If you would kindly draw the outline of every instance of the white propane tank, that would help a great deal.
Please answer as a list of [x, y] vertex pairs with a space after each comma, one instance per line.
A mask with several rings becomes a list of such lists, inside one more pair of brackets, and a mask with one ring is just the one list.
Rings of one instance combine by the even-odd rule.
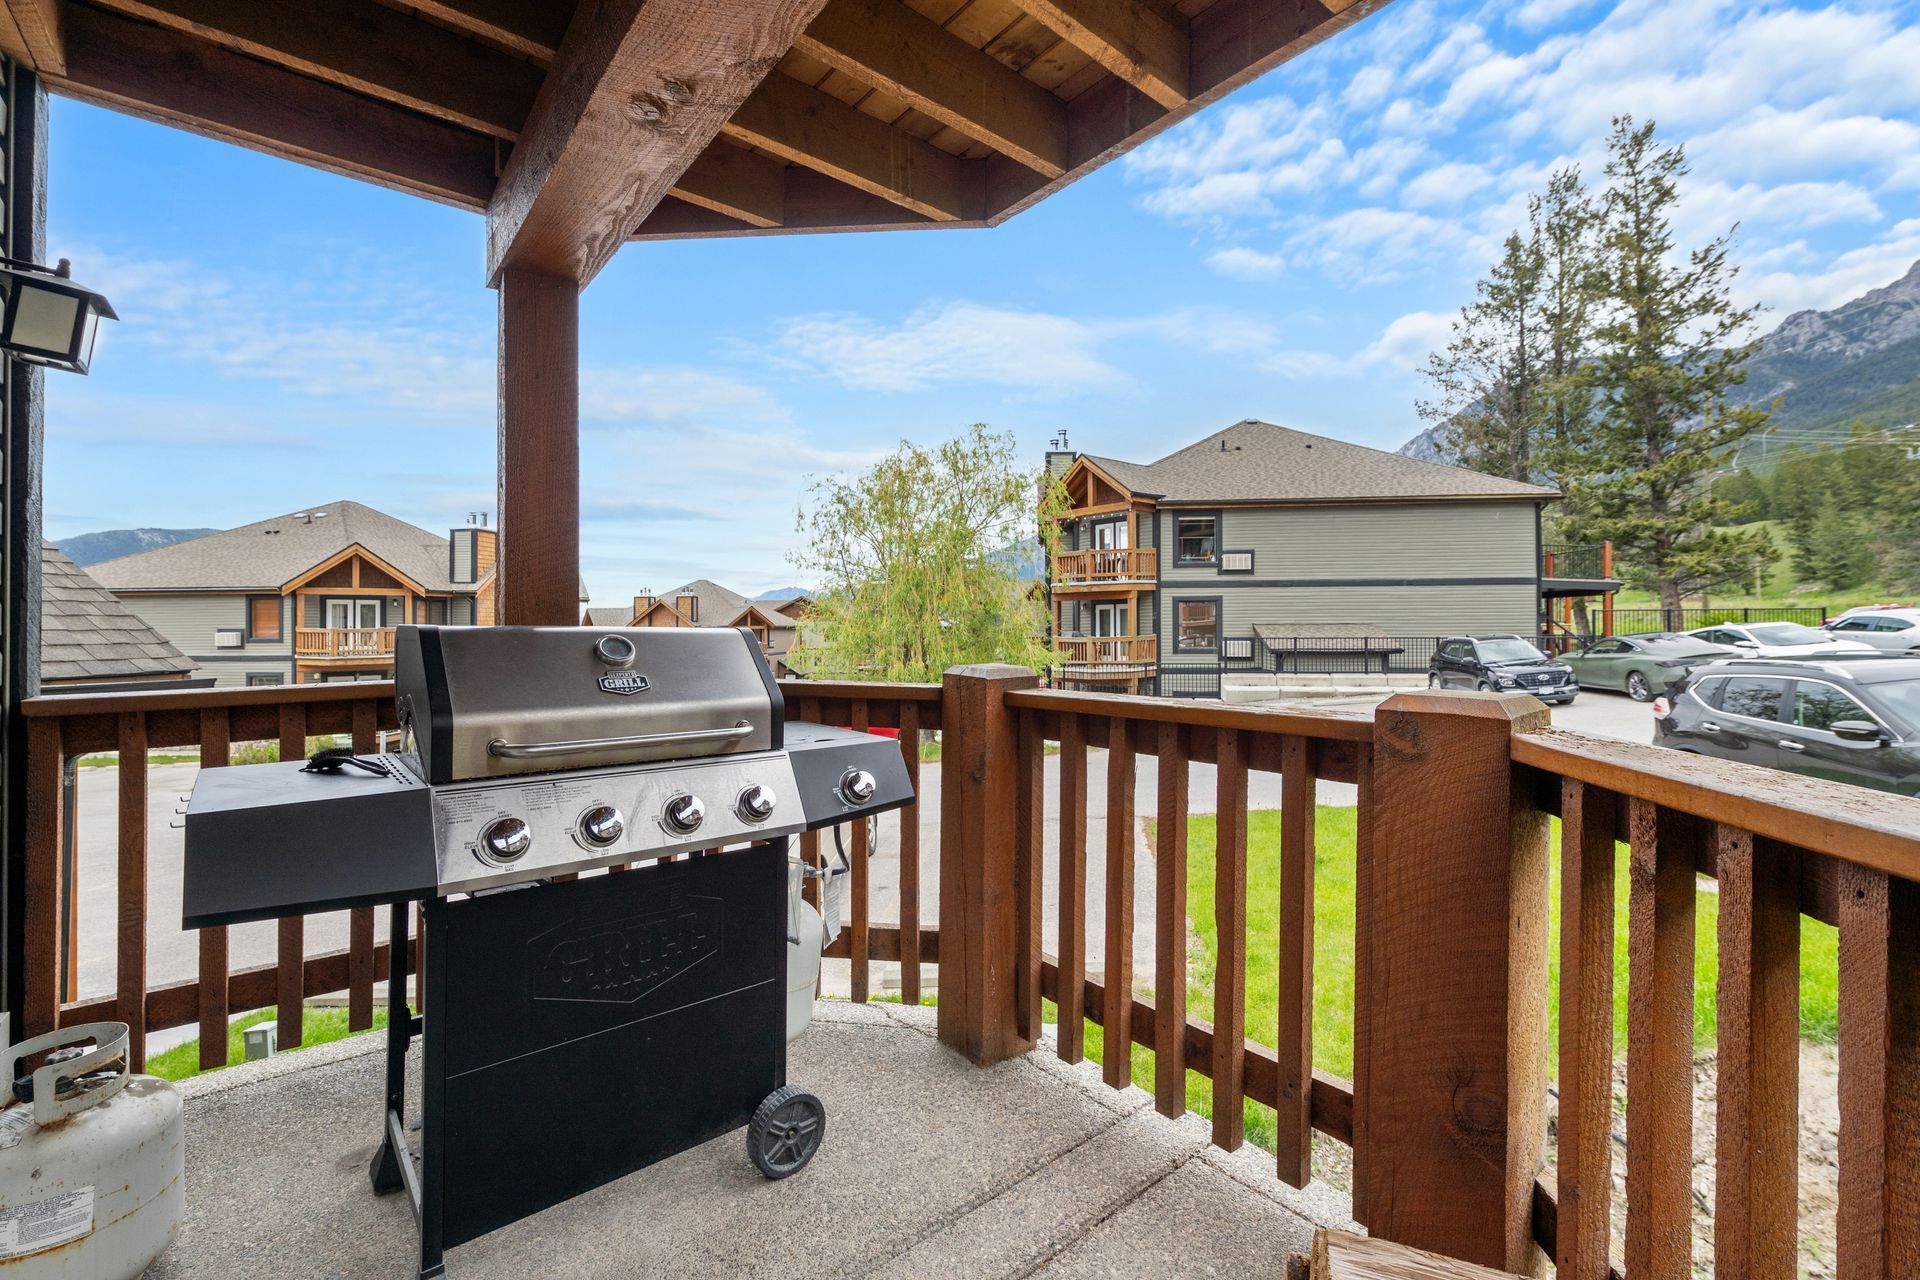
[[11, 1046], [5, 1056], [8, 1078], [13, 1078], [21, 1060], [53, 1050], [31, 1077], [15, 1079], [9, 1106], [0, 1111], [0, 1280], [133, 1280], [172, 1243], [184, 1218], [184, 1151], [181, 1097], [168, 1081], [129, 1073], [126, 1024], [102, 1022], [73, 1026]]
[[801, 892], [807, 869], [796, 860], [789, 863], [789, 906], [787, 964], [786, 1038], [789, 1043], [798, 1038], [810, 1025], [825, 939], [821, 914], [803, 899]]

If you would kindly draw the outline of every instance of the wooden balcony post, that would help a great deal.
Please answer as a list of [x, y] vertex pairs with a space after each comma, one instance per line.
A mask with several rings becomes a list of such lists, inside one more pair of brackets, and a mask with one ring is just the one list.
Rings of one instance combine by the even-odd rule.
[[1365, 1008], [1365, 1097], [1355, 1101], [1366, 1117], [1363, 1186], [1355, 1188], [1370, 1234], [1503, 1270], [1535, 1274], [1538, 1256], [1531, 1235], [1531, 1203], [1545, 1140], [1548, 822], [1512, 782], [1511, 734], [1547, 726], [1547, 710], [1529, 697], [1424, 692], [1395, 695], [1375, 715], [1373, 854], [1360, 894], [1369, 900]]
[[1037, 687], [1038, 677], [1026, 668], [1002, 664], [955, 667], [944, 676], [939, 921], [939, 994], [937, 1038], [981, 1067], [1024, 1053], [1033, 1046], [1019, 1025], [1019, 960], [1027, 940], [1018, 936], [1021, 843], [1016, 816], [1020, 786], [1017, 723], [1003, 702], [1007, 691]]
[[515, 625], [573, 625], [579, 621], [578, 283], [511, 267], [500, 274], [498, 355], [500, 559], [499, 564], [499, 621]]

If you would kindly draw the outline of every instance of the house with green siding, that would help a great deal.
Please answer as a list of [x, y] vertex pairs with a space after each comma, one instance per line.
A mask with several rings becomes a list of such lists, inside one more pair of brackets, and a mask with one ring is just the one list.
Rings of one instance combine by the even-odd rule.
[[1047, 585], [1064, 683], [1138, 693], [1176, 683], [1181, 669], [1283, 669], [1289, 656], [1353, 652], [1362, 661], [1408, 661], [1413, 647], [1394, 642], [1460, 633], [1537, 632], [1542, 604], [1540, 513], [1557, 491], [1247, 419], [1150, 463], [1063, 451], [1048, 454], [1048, 472], [1064, 481], [1070, 500]]

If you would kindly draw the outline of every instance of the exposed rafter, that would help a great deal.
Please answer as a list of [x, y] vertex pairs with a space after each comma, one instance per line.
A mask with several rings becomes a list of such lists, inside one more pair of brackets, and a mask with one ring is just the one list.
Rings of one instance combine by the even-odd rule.
[[784, 74], [771, 74], [723, 127], [728, 136], [828, 175], [849, 185], [939, 221], [975, 221], [985, 217], [984, 164], [960, 159]]
[[1021, 7], [1121, 79], [1133, 85], [1165, 108], [1179, 108], [1189, 99], [1189, 41], [1186, 21], [1177, 11], [1157, 0], [1016, 0]]
[[1066, 169], [1067, 111], [1064, 101], [896, 0], [831, 0], [794, 46], [798, 50], [1053, 178]]
[[489, 207], [488, 278], [508, 267], [545, 272], [586, 284], [677, 181], [817, 13], [824, 0], [582, 0]]
[[107, 8], [205, 39], [310, 76], [511, 141], [527, 117], [542, 79], [540, 70], [527, 61], [369, 0], [333, 0], [324, 7], [306, 4], [263, 4], [258, 0], [96, 0]]
[[573, 7], [562, 0], [406, 0], [409, 7], [450, 27], [543, 63], [551, 62], [564, 36]]
[[674, 196], [665, 200], [633, 231], [632, 240], [650, 240], [795, 234], [824, 231], [862, 231], [982, 226], [981, 222], [936, 222], [894, 203], [849, 186], [829, 176], [796, 165], [782, 166], [784, 189], [781, 203], [782, 220], [778, 226], [759, 227], [712, 205], [702, 206]]
[[65, 55], [62, 14], [65, 0], [5, 0], [0, 6], [0, 51], [45, 74], [59, 74], [65, 69]]
[[132, 20], [80, 3], [66, 8], [66, 73], [45, 77], [62, 94], [445, 202], [475, 209], [484, 207], [494, 185], [495, 140], [227, 50], [183, 33]]
[[715, 141], [676, 181], [670, 194], [679, 199], [758, 228], [778, 227], [785, 221], [786, 164], [723, 141]]

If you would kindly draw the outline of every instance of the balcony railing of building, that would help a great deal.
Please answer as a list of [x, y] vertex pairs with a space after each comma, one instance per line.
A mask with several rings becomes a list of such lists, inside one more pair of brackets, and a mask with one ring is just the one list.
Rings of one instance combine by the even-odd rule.
[[1157, 574], [1157, 551], [1152, 548], [1101, 548], [1057, 553], [1054, 562], [1054, 585], [1059, 586], [1153, 581]]
[[1541, 549], [1541, 577], [1549, 579], [1604, 580], [1614, 577], [1613, 550], [1611, 541], [1595, 544], [1544, 544]]
[[[1606, 1280], [1616, 1246], [1631, 1277], [1692, 1274], [1696, 875], [1717, 879], [1717, 1065], [1713, 1247], [1721, 1276], [1792, 1277], [1797, 1250], [1799, 938], [1803, 918], [1838, 925], [1838, 1275], [1907, 1276], [1920, 1250], [1920, 1106], [1920, 801], [1551, 728], [1544, 709], [1520, 695], [1402, 693], [1371, 716], [1229, 707], [1039, 689], [1031, 673], [985, 666], [950, 671], [942, 685], [786, 684], [790, 718], [899, 730], [904, 763], [918, 785], [922, 735], [943, 732], [936, 928], [921, 921], [922, 814], [910, 807], [899, 820], [899, 919], [871, 919], [868, 824], [852, 823], [849, 920], [827, 954], [849, 959], [853, 1000], [871, 997], [876, 963], [899, 963], [902, 999], [918, 1002], [937, 965], [940, 1039], [983, 1066], [1040, 1044], [1045, 1000], [1059, 1007], [1054, 1052], [1072, 1062], [1086, 1055], [1086, 1023], [1153, 1051], [1150, 1086], [1161, 1112], [1184, 1112], [1189, 1071], [1210, 1081], [1213, 1141], [1231, 1150], [1244, 1142], [1247, 1099], [1276, 1109], [1275, 1172], [1292, 1186], [1308, 1180], [1313, 1132], [1352, 1147], [1354, 1213], [1375, 1235], [1530, 1274], [1535, 1244], [1557, 1259], [1559, 1276]], [[57, 696], [30, 700], [25, 1032], [106, 1017], [129, 1023], [137, 1058], [149, 1029], [199, 1023], [203, 1065], [225, 1061], [229, 1013], [276, 1007], [282, 1047], [299, 1043], [304, 997], [347, 988], [353, 1025], [371, 1025], [373, 977], [384, 963], [369, 908], [354, 913], [347, 951], [307, 956], [301, 919], [282, 920], [275, 964], [230, 972], [224, 928], [201, 930], [197, 979], [150, 987], [146, 975], [148, 779], [141, 767], [118, 769], [118, 990], [107, 998], [61, 1002], [59, 936], [71, 883], [62, 873], [62, 765], [74, 753], [199, 746], [203, 768], [225, 765], [233, 742], [347, 732], [362, 749], [393, 720], [390, 685]], [[1314, 1068], [1316, 796], [1341, 783], [1356, 787], [1351, 1081]], [[1249, 774], [1279, 777], [1277, 1023], [1247, 1026]], [[1187, 1012], [1189, 857], [1212, 860], [1216, 933], [1209, 1022]], [[1134, 985], [1135, 866], [1155, 879], [1151, 996]], [[1549, 984], [1559, 998], [1557, 1176], [1546, 1181]], [[1615, 1042], [1616, 860], [1625, 857], [1626, 1044]], [[1104, 955], [1096, 973], [1088, 966], [1088, 857], [1105, 858]], [[1136, 772], [1154, 768], [1153, 859], [1136, 863]], [[1089, 850], [1090, 769], [1105, 769], [1105, 849]], [[1615, 1059], [1625, 1050], [1625, 1154], [1616, 1149]], [[1610, 1237], [1616, 1159], [1625, 1161], [1624, 1240]], [[1188, 812], [1214, 810], [1215, 839], [1189, 848]], [[1131, 1080], [1127, 1053], [1106, 1053], [1102, 1072], [1116, 1089]], [[1211, 765], [1213, 795], [1194, 804], [1191, 765]], [[1548, 901], [1557, 862], [1561, 914], [1550, 939]], [[1048, 915], [1058, 944], [1042, 950]]]
[[1068, 664], [1130, 664], [1151, 663], [1157, 660], [1157, 635], [1101, 636], [1068, 636], [1057, 637], [1056, 646]]
[[295, 657], [320, 659], [339, 658], [389, 658], [394, 654], [395, 631], [394, 627], [310, 628], [296, 628]]

